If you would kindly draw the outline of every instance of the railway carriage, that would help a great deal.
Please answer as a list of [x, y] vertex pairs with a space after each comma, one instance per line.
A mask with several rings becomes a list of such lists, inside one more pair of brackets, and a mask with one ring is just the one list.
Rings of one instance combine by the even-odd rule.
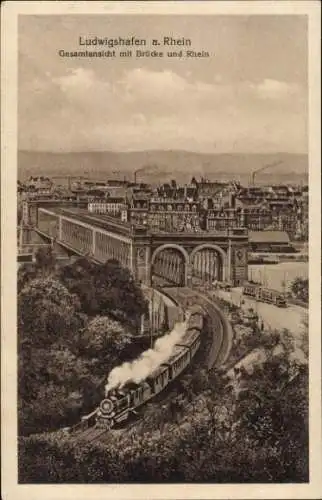
[[151, 390], [153, 395], [157, 395], [159, 393], [168, 385], [169, 381], [169, 370], [167, 365], [162, 365], [153, 372], [146, 380], [151, 386]]
[[191, 359], [190, 354], [190, 350], [187, 346], [176, 345], [171, 355], [166, 364], [169, 368], [169, 376], [170, 380], [174, 379], [187, 367]]
[[127, 390], [130, 390], [131, 396], [131, 400], [130, 402], [132, 407], [137, 407], [144, 403], [146, 401], [151, 398], [153, 393], [149, 384], [145, 382], [143, 382], [139, 384], [132, 383], [128, 383], [126, 386]]
[[201, 306], [197, 305], [193, 305], [195, 306], [190, 307], [188, 314], [189, 314], [188, 323], [188, 331], [193, 328], [194, 328], [200, 331], [202, 330], [204, 322], [204, 312]]
[[199, 330], [195, 329], [190, 329], [186, 334], [184, 338], [177, 344], [189, 348], [190, 356], [190, 361], [193, 358], [200, 345], [200, 334]]

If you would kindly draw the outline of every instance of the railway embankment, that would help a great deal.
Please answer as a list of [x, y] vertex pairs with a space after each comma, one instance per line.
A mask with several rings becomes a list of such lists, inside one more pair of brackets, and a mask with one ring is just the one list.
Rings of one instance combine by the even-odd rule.
[[[213, 317], [215, 321], [215, 327], [213, 330], [214, 338], [219, 330], [222, 337], [222, 340], [220, 349], [216, 349], [216, 343], [215, 338], [214, 340], [212, 348], [209, 354], [208, 369], [215, 367], [219, 367], [224, 364], [227, 360], [231, 351], [233, 345], [234, 331], [229, 321], [223, 312], [217, 304], [207, 298], [207, 297], [203, 297], [211, 306], [216, 313]], [[199, 294], [200, 296], [203, 294]]]
[[225, 363], [229, 356], [233, 344], [234, 332], [232, 327], [225, 314], [221, 311], [220, 307], [202, 293], [194, 289], [188, 288], [167, 288], [162, 291], [184, 308], [188, 307], [190, 304], [195, 303], [200, 305], [204, 308], [208, 315], [210, 328], [212, 332], [212, 343], [207, 354], [207, 369], [218, 368]]

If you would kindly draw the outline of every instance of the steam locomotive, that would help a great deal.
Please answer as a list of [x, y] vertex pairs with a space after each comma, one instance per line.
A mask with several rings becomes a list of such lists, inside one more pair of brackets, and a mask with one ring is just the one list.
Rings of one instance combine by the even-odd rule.
[[143, 381], [139, 384], [133, 383], [128, 383], [121, 389], [109, 391], [101, 402], [96, 414], [96, 424], [103, 427], [110, 428], [128, 419], [131, 414], [135, 414], [137, 409], [162, 391], [181, 373], [182, 373], [192, 360], [200, 346], [201, 334], [204, 324], [205, 313], [200, 306], [193, 306], [189, 311], [188, 325], [184, 336], [175, 346], [170, 358], [166, 362], [162, 364]]

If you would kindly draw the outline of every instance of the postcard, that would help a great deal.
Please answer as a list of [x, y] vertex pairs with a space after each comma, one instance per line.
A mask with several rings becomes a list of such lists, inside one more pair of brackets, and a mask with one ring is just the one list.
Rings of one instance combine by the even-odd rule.
[[5, 2], [2, 12], [2, 273], [2, 487], [5, 499], [194, 499], [321, 498], [321, 428], [320, 229], [321, 225], [320, 100], [320, 6], [316, 1], [200, 2], [46, 2]]

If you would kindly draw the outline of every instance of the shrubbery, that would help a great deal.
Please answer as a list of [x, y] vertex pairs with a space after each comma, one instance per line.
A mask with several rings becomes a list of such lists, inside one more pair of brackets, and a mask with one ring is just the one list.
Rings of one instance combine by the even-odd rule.
[[164, 425], [151, 430], [147, 425], [148, 415], [144, 416], [142, 423], [133, 430], [118, 436], [107, 434], [103, 443], [82, 443], [73, 438], [60, 435], [36, 436], [21, 439], [19, 448], [20, 482], [69, 482], [84, 483], [136, 481], [141, 482], [184, 481], [210, 481], [218, 483], [233, 482], [303, 482], [308, 480], [307, 454], [308, 450], [307, 441], [307, 374], [305, 370], [295, 384], [291, 384], [281, 391], [281, 385], [275, 386], [275, 390], [269, 393], [264, 389], [264, 384], [274, 387], [277, 368], [269, 363], [264, 370], [256, 376], [257, 383], [252, 387], [254, 397], [245, 399], [227, 391], [218, 399], [213, 392], [194, 401], [194, 412], [176, 417], [168, 413], [169, 407], [164, 410]]
[[[137, 347], [132, 344], [130, 331], [134, 333], [136, 320], [145, 309], [146, 304], [141, 291], [134, 282], [129, 272], [123, 270], [114, 260], [96, 268], [89, 260], [81, 259], [64, 268], [59, 268], [51, 250], [42, 250], [38, 252], [35, 264], [21, 267], [18, 273], [18, 336], [19, 382], [18, 386], [19, 406], [19, 435], [52, 430], [75, 423], [81, 415], [92, 410], [102, 397], [104, 383], [110, 370], [121, 361], [131, 359], [137, 355]], [[123, 293], [115, 294], [116, 287], [123, 287]], [[94, 314], [97, 309], [104, 311], [104, 316]], [[124, 298], [128, 292], [128, 301]]]
[[80, 258], [74, 263], [61, 269], [59, 276], [61, 281], [71, 293], [76, 294], [79, 298], [83, 312], [92, 317], [98, 315], [108, 315], [127, 324], [135, 333], [142, 314], [147, 312], [147, 304], [142, 292], [133, 279], [129, 270], [122, 267], [116, 260], [110, 260], [101, 265], [96, 265], [84, 258]]
[[309, 300], [309, 280], [307, 279], [297, 277], [292, 283], [291, 286], [291, 291], [295, 299], [299, 300], [307, 304]]

